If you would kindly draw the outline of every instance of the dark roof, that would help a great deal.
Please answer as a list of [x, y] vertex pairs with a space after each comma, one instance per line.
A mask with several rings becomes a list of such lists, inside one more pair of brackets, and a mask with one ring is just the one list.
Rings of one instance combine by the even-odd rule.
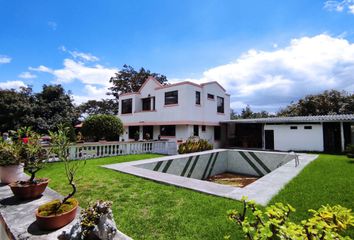
[[336, 115], [328, 115], [310, 116], [306, 116], [284, 117], [273, 117], [267, 118], [245, 119], [238, 119], [232, 120], [222, 121], [222, 123], [233, 123], [231, 122], [238, 123], [286, 123], [307, 122], [338, 122], [343, 121], [350, 122], [354, 122], [354, 114], [340, 114]]

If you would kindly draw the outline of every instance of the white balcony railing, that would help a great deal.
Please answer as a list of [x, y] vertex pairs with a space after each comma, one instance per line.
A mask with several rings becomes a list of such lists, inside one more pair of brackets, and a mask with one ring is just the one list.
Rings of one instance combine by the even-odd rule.
[[155, 153], [159, 154], [172, 155], [177, 154], [177, 146], [175, 142], [161, 141], [146, 141], [142, 142], [97, 142], [78, 144], [71, 146], [69, 152], [69, 159], [79, 159], [98, 158], [103, 157], [125, 155], [134, 154]]

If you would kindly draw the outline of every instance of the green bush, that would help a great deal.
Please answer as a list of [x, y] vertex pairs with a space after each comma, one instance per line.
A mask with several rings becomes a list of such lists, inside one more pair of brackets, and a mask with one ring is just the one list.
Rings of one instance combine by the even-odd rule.
[[[290, 239], [298, 240], [331, 239], [349, 239], [351, 238], [341, 236], [340, 233], [354, 226], [354, 217], [350, 209], [347, 209], [339, 205], [333, 206], [323, 206], [318, 210], [308, 210], [313, 215], [309, 219], [301, 221], [299, 224], [289, 221], [289, 215], [296, 210], [289, 204], [285, 205], [281, 203], [277, 203], [266, 208], [264, 212], [258, 209], [253, 201], [246, 201], [246, 198], [242, 198], [244, 206], [242, 212], [235, 210], [228, 211], [228, 216], [230, 220], [240, 225], [245, 235], [245, 238], [251, 240]], [[232, 236], [226, 236], [225, 239], [230, 239]], [[247, 213], [247, 209], [251, 211], [251, 213]]]
[[349, 144], [348, 146], [347, 144], [346, 151], [346, 152], [350, 154], [354, 154], [354, 144]]
[[178, 152], [180, 154], [197, 152], [209, 150], [213, 149], [213, 145], [211, 144], [206, 140], [193, 137], [190, 137], [187, 141], [179, 145]]
[[0, 141], [0, 166], [5, 166], [16, 165], [20, 164], [21, 160], [20, 153], [20, 149], [17, 144], [4, 141]]
[[99, 114], [97, 115], [93, 115], [88, 117], [83, 123], [81, 131], [83, 135], [86, 140], [92, 140], [96, 141], [101, 140], [107, 140], [111, 141], [114, 140], [118, 140], [119, 136], [119, 135], [123, 133], [123, 125], [120, 119], [115, 116], [111, 115]]

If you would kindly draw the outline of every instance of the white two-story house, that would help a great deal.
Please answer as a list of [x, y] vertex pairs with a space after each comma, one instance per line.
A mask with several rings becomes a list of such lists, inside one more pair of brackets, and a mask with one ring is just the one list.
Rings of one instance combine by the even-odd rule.
[[124, 132], [120, 139], [122, 141], [134, 140], [135, 136], [139, 133], [139, 140], [146, 139], [167, 139], [171, 141], [182, 142], [186, 140], [191, 136], [198, 136], [214, 144], [215, 148], [219, 146], [220, 132], [220, 121], [229, 120], [230, 114], [230, 96], [221, 85], [216, 82], [210, 82], [199, 85], [191, 82], [182, 82], [174, 84], [163, 85], [150, 76], [144, 83], [138, 92], [126, 93], [120, 95], [119, 100], [119, 117], [122, 121], [124, 126]]

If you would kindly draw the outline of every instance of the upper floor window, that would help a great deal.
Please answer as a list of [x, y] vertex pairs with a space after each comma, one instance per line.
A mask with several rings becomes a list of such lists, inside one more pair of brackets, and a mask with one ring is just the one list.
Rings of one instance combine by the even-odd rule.
[[122, 100], [122, 109], [121, 113], [123, 114], [132, 113], [132, 99], [130, 98], [131, 99], [126, 99]]
[[150, 111], [151, 109], [151, 98], [143, 98], [142, 101], [142, 110], [145, 111]]
[[178, 104], [178, 92], [177, 90], [175, 91], [165, 92], [165, 105]]
[[217, 112], [220, 113], [224, 113], [224, 98], [218, 96], [217, 99]]
[[212, 94], [207, 94], [207, 98], [213, 100], [214, 100], [214, 95]]
[[197, 94], [195, 94], [196, 98], [195, 104], [200, 105], [201, 101], [201, 96], [199, 91], [194, 92]]

